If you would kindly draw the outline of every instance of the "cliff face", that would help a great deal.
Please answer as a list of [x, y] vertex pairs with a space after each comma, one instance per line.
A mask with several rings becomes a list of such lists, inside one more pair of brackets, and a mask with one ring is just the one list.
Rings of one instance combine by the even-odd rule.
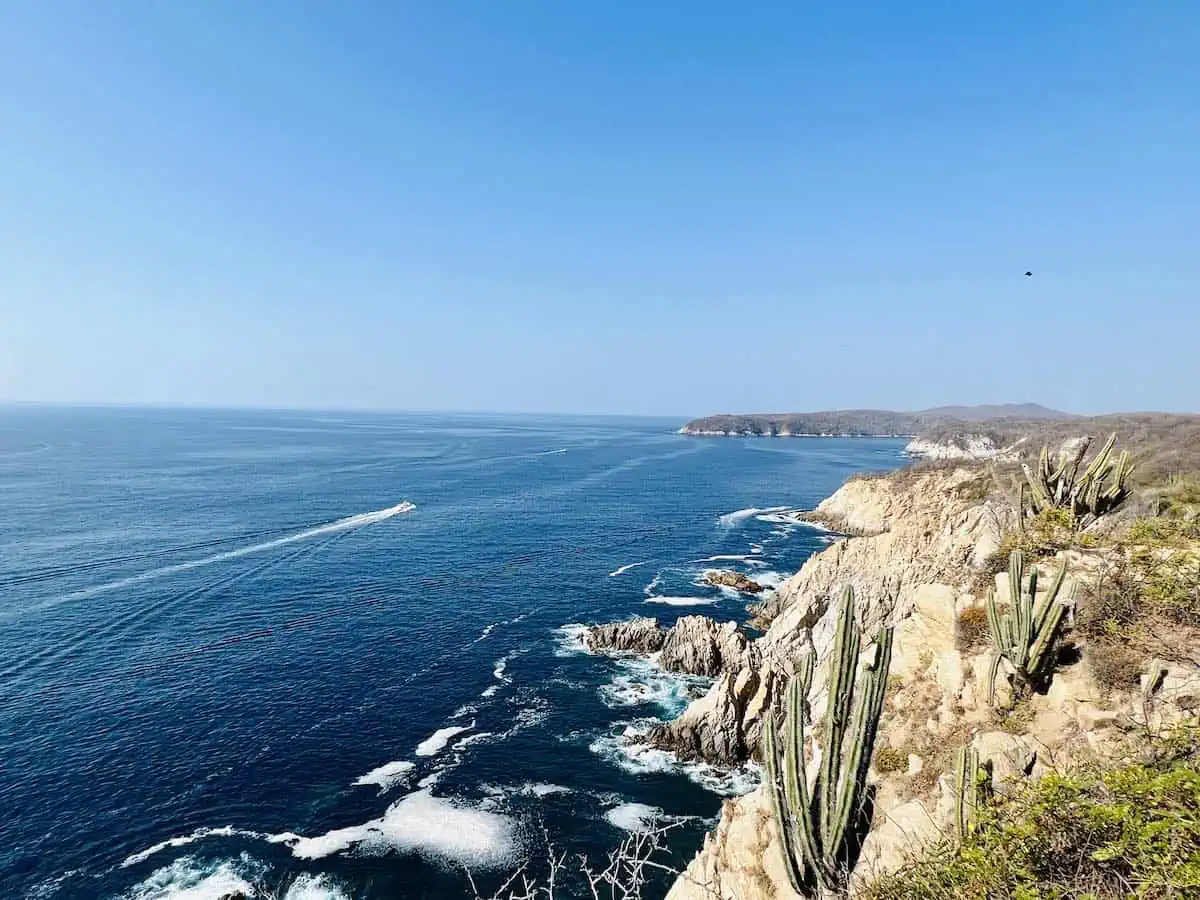
[[[902, 762], [898, 770], [872, 774], [878, 790], [875, 821], [854, 875], [858, 885], [894, 868], [924, 843], [938, 840], [952, 829], [951, 754], [967, 740], [993, 762], [995, 790], [1009, 790], [1013, 781], [1075, 759], [1127, 752], [1137, 734], [1182, 720], [1200, 700], [1200, 673], [1171, 666], [1161, 683], [1125, 693], [1106, 691], [1091, 679], [1082, 663], [1062, 664], [1048, 693], [1027, 700], [1020, 728], [999, 719], [986, 698], [990, 654], [985, 647], [964, 644], [956, 630], [960, 612], [983, 601], [968, 588], [979, 567], [996, 548], [1013, 515], [1002, 502], [986, 498], [977, 468], [902, 471], [886, 477], [851, 481], [820, 505], [813, 517], [838, 530], [855, 534], [814, 556], [778, 590], [769, 628], [703, 697], [651, 737], [658, 745], [718, 762], [745, 758], [757, 753], [762, 717], [776, 709], [780, 692], [800, 653], [815, 651], [822, 661], [831, 649], [837, 598], [844, 584], [855, 587], [857, 617], [868, 634], [885, 624], [897, 625], [892, 679], [879, 742]], [[724, 805], [719, 824], [669, 894], [670, 900], [770, 900], [794, 897], [783, 870], [768, 800], [762, 789]], [[1073, 578], [1105, 565], [1101, 557], [1072, 555], [1050, 562], [1049, 569], [1068, 562]], [[824, 667], [819, 664], [810, 697], [815, 717], [823, 713]], [[1009, 693], [1003, 669], [998, 689], [1002, 702]], [[998, 575], [997, 589], [1007, 591], [1006, 575]]]

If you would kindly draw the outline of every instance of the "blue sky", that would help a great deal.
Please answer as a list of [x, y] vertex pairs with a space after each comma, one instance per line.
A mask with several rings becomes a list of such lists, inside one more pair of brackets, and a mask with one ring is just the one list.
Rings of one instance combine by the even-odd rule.
[[1072, 410], [1196, 409], [1200, 369], [1200, 5], [1177, 2], [656, 3], [531, 1], [350, 4], [272, 0], [45, 2], [4, 4], [0, 41], [0, 400], [675, 414], [1034, 400]]

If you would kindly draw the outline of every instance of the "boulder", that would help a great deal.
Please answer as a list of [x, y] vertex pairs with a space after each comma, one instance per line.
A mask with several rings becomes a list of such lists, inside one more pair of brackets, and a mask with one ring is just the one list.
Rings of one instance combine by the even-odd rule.
[[765, 586], [755, 581], [742, 573], [730, 570], [711, 570], [704, 573], [704, 580], [709, 584], [715, 586], [726, 586], [745, 593], [756, 594], [766, 590]]
[[978, 751], [981, 764], [990, 762], [992, 769], [992, 788], [998, 794], [1010, 793], [1019, 782], [1031, 773], [1038, 756], [1028, 741], [1019, 736], [1004, 731], [991, 731], [976, 735], [972, 742], [973, 747]]

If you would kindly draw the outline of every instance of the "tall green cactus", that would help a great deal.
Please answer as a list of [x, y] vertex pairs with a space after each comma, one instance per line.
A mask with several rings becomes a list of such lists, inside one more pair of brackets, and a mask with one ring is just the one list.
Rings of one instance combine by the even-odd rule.
[[989, 703], [995, 703], [995, 683], [1001, 659], [1007, 659], [1013, 668], [1019, 689], [1027, 689], [1042, 679], [1053, 659], [1053, 650], [1067, 607], [1074, 602], [1078, 584], [1073, 582], [1067, 604], [1057, 602], [1067, 570], [1064, 563], [1051, 586], [1039, 603], [1037, 596], [1038, 570], [1035, 566], [1030, 572], [1026, 591], [1024, 560], [1021, 551], [1012, 551], [1009, 564], [1009, 606], [1001, 613], [993, 588], [988, 594], [986, 608], [992, 645], [995, 651], [989, 676]]
[[964, 839], [973, 831], [975, 817], [981, 801], [984, 790], [984, 777], [988, 769], [981, 765], [978, 751], [967, 742], [957, 751], [955, 770], [955, 817], [957, 829], [960, 839]]
[[1084, 461], [1092, 440], [1087, 437], [1081, 440], [1073, 455], [1061, 452], [1055, 464], [1051, 464], [1048, 446], [1043, 446], [1036, 469], [1022, 465], [1029, 491], [1021, 490], [1020, 516], [1036, 515], [1046, 509], [1053, 508], [1067, 510], [1078, 527], [1085, 527], [1096, 519], [1120, 506], [1130, 494], [1126, 483], [1134, 468], [1130, 455], [1126, 450], [1114, 459], [1113, 454], [1116, 438], [1115, 431], [1085, 467]]
[[860, 674], [857, 668], [862, 637], [855, 619], [854, 590], [848, 586], [843, 592], [833, 647], [828, 664], [828, 700], [821, 739], [819, 770], [810, 789], [805, 762], [806, 727], [810, 724], [806, 698], [812, 681], [813, 655], [806, 655], [787, 687], [782, 748], [773, 715], [767, 714], [764, 727], [764, 756], [770, 798], [788, 874], [794, 891], [804, 895], [844, 896], [868, 796], [867, 777], [885, 696], [893, 642], [893, 628], [884, 629], [875, 636], [874, 653]]

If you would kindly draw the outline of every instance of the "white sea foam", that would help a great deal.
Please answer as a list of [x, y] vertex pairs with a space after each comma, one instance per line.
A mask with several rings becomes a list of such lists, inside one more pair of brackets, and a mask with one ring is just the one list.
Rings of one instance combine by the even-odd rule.
[[337, 883], [332, 877], [326, 874], [313, 875], [308, 873], [303, 873], [292, 882], [282, 900], [349, 900], [349, 896]]
[[252, 897], [257, 896], [253, 881], [264, 869], [244, 856], [239, 861], [227, 860], [215, 864], [201, 862], [191, 856], [185, 856], [154, 872], [142, 882], [123, 895], [123, 900], [216, 900], [241, 894]]
[[768, 570], [755, 573], [754, 577], [757, 582], [765, 587], [770, 589], [777, 588], [788, 576], [774, 570]]
[[333, 830], [315, 837], [279, 836], [281, 842], [289, 845], [294, 856], [304, 859], [316, 859], [352, 850], [361, 855], [378, 855], [393, 850], [414, 852], [446, 862], [477, 868], [493, 868], [512, 861], [518, 848], [516, 827], [512, 820], [497, 813], [470, 807], [456, 801], [435, 797], [426, 789], [406, 796], [391, 806], [382, 817], [359, 825]]
[[651, 727], [662, 723], [656, 719], [643, 719], [625, 723], [623, 731], [617, 734], [606, 734], [594, 739], [588, 747], [591, 751], [612, 764], [632, 774], [638, 775], [654, 773], [682, 773], [695, 783], [720, 796], [739, 796], [753, 790], [761, 780], [761, 769], [756, 763], [749, 763], [730, 769], [699, 762], [682, 762], [671, 752], [652, 747], [638, 741]]
[[711, 684], [711, 679], [665, 672], [649, 661], [635, 657], [618, 659], [617, 664], [618, 670], [609, 683], [601, 686], [598, 691], [602, 701], [611, 708], [629, 707], [650, 704], [656, 704], [670, 716], [678, 715], [692, 698], [694, 691]]
[[500, 685], [494, 684], [481, 691], [480, 698], [490, 698], [496, 695], [498, 692]]
[[725, 528], [730, 528], [751, 517], [780, 512], [789, 508], [785, 506], [778, 506], [776, 507], [761, 508], [753, 507], [739, 510], [720, 516], [718, 520], [719, 524]]
[[663, 812], [660, 808], [641, 803], [625, 803], [606, 812], [605, 817], [610, 823], [621, 829], [632, 832], [639, 832], [646, 831], [653, 827], [656, 821], [661, 818]]
[[726, 561], [746, 561], [750, 559], [750, 554], [723, 554], [711, 556], [694, 561], [698, 563]]
[[350, 516], [287, 536], [184, 562], [149, 570], [132, 576], [82, 589], [65, 596], [62, 600], [79, 598], [122, 588], [157, 578], [225, 561], [259, 553], [297, 542], [379, 523], [395, 516], [413, 511], [416, 507], [412, 502], [403, 502], [390, 507]]
[[498, 737], [496, 733], [488, 731], [474, 733], [463, 738], [456, 745], [456, 751], [460, 751], [474, 744], [488, 742]]
[[454, 736], [475, 727], [475, 721], [467, 726], [450, 726], [439, 729], [419, 744], [414, 751], [417, 756], [427, 757], [435, 755], [443, 750]]
[[624, 565], [609, 573], [608, 577], [616, 577], [632, 569], [646, 564], [645, 561]]
[[519, 623], [528, 617], [528, 613], [524, 613], [513, 618], [492, 623], [484, 627], [480, 635], [473, 643], [478, 643], [488, 638], [495, 629], [501, 626]]
[[661, 573], [656, 573], [651, 580], [643, 589], [643, 593], [647, 596], [652, 596], [661, 584]]
[[417, 787], [422, 790], [427, 789], [438, 783], [446, 771], [443, 769], [438, 769], [425, 776], [418, 781]]
[[683, 596], [650, 596], [644, 602], [648, 603], [661, 604], [673, 606], [684, 606], [711, 605], [719, 602], [719, 598], [710, 598]]
[[381, 794], [390, 790], [405, 780], [410, 772], [415, 768], [415, 764], [409, 761], [393, 761], [385, 764], [365, 774], [352, 783], [357, 786], [377, 785]]
[[521, 796], [541, 798], [552, 795], [572, 793], [572, 789], [564, 786], [550, 783], [541, 783], [525, 782], [519, 785], [500, 785], [484, 784], [479, 787], [483, 792], [495, 798], [502, 798], [514, 796]]
[[755, 516], [756, 520], [766, 523], [781, 525], [793, 526], [797, 524], [794, 511], [786, 512], [789, 508], [783, 507], [778, 510], [770, 511], [766, 511], [762, 514]]
[[588, 626], [578, 623], [572, 623], [553, 630], [556, 637], [556, 646], [553, 654], [557, 657], [564, 657], [589, 653], [583, 642], [583, 636], [587, 630]]
[[207, 838], [218, 837], [242, 837], [260, 839], [265, 836], [257, 832], [236, 829], [231, 826], [213, 828], [202, 827], [187, 835], [173, 837], [155, 844], [148, 848], [133, 854], [128, 857], [120, 864], [122, 868], [134, 865], [143, 862], [152, 856], [164, 850], [177, 848], [188, 845]]
[[763, 554], [764, 550], [762, 544], [751, 544], [751, 553], [755, 555]]

